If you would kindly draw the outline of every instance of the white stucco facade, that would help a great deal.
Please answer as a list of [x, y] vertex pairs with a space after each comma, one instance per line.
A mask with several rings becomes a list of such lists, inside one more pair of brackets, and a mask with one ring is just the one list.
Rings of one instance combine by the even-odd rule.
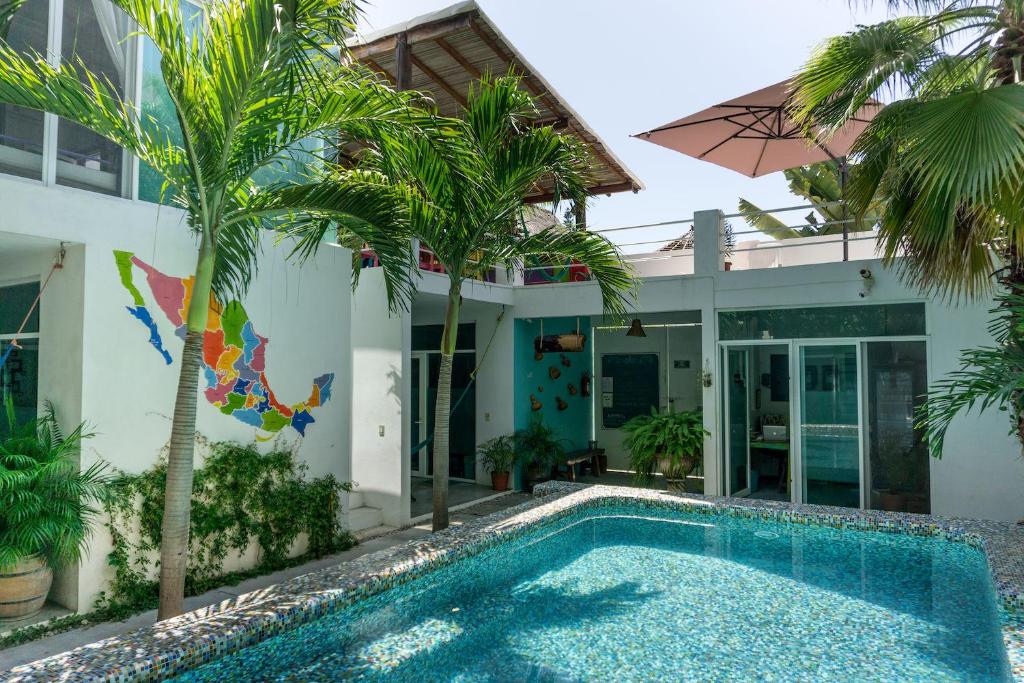
[[[193, 271], [195, 242], [177, 209], [0, 176], [0, 285], [43, 280], [62, 242], [65, 250], [64, 267], [55, 273], [40, 301], [38, 401], [53, 401], [66, 427], [85, 420], [96, 433], [82, 452], [83, 467], [100, 458], [127, 472], [140, 472], [155, 463], [168, 439], [181, 345], [168, 319], [153, 315], [172, 362], [169, 366], [148, 341], [149, 331], [125, 309], [133, 302], [120, 279], [113, 251], [130, 251], [165, 274], [182, 278]], [[412, 330], [416, 326], [441, 323], [447, 277], [422, 273], [411, 310], [388, 311], [379, 270], [366, 270], [355, 293], [350, 288], [351, 254], [329, 246], [304, 265], [287, 260], [287, 250], [267, 239], [258, 274], [243, 303], [258, 333], [268, 338], [265, 375], [283, 403], [303, 401], [315, 376], [334, 372], [332, 399], [316, 409], [303, 437], [289, 427], [271, 436], [218, 410], [199, 392], [198, 432], [212, 440], [230, 440], [293, 447], [314, 476], [328, 472], [359, 485], [344, 509], [372, 508], [381, 524], [398, 527], [410, 521], [410, 452], [416, 440], [410, 420]], [[954, 306], [921, 295], [875, 259], [726, 270], [713, 236], [721, 218], [717, 212], [697, 213], [696, 249], [685, 257], [687, 268], [660, 275], [637, 265], [643, 276], [635, 304], [636, 316], [691, 325], [652, 334], [645, 343], [656, 353], [682, 349], [688, 365], [667, 370], [665, 399], [685, 408], [701, 406], [709, 432], [703, 468], [707, 493], [724, 493], [718, 313], [733, 310], [923, 302], [926, 309], [929, 382], [958, 367], [959, 350], [988, 343], [989, 303]], [[476, 395], [475, 438], [478, 443], [516, 429], [515, 321], [588, 315], [600, 321], [602, 302], [593, 282], [536, 285], [471, 283], [464, 286], [463, 322], [475, 325]], [[948, 435], [943, 459], [929, 462], [932, 514], [1008, 520], [1024, 517], [1024, 463], [1002, 412], [958, 417]], [[107, 532], [98, 528], [82, 566], [59, 574], [52, 599], [74, 609], [88, 609], [109, 578]], [[625, 465], [619, 437], [594, 421], [593, 438], [609, 449], [612, 466]], [[615, 332], [594, 331], [592, 353], [612, 352], [621, 346]], [[475, 483], [489, 486], [488, 472], [476, 467]], [[150, 309], [158, 311], [150, 289], [139, 286]], [[871, 270], [873, 285], [865, 292], [863, 270]], [[705, 369], [711, 372], [711, 386], [698, 383]], [[232, 566], [251, 564], [253, 557], [239, 557]], [[600, 412], [597, 390], [592, 410]]]
[[[154, 464], [168, 440], [182, 343], [158, 307], [144, 277], [136, 273], [135, 284], [144, 297], [172, 361], [169, 365], [149, 342], [149, 331], [126, 310], [134, 302], [120, 280], [113, 251], [130, 251], [165, 274], [183, 278], [194, 271], [196, 248], [180, 210], [0, 176], [0, 285], [45, 279], [62, 241], [65, 245], [64, 266], [55, 272], [40, 301], [38, 402], [52, 401], [65, 428], [85, 421], [96, 436], [86, 441], [81, 456], [83, 468], [100, 458], [119, 470], [135, 474]], [[266, 378], [280, 402], [290, 405], [308, 398], [314, 377], [334, 372], [332, 397], [312, 412], [315, 422], [306, 426], [305, 437], [289, 426], [271, 435], [221, 412], [204, 398], [202, 381], [198, 399], [197, 431], [211, 441], [230, 440], [249, 444], [261, 436], [260, 448], [293, 447], [313, 477], [330, 472], [342, 480], [350, 480], [351, 328], [350, 253], [329, 246], [303, 266], [286, 260], [287, 250], [266, 239], [258, 275], [243, 302], [256, 333], [269, 339], [266, 348]], [[105, 529], [97, 529], [82, 567], [59, 574], [52, 598], [72, 609], [87, 609], [110, 576], [105, 557], [111, 548]], [[235, 566], [253, 565], [255, 557], [231, 558]]]

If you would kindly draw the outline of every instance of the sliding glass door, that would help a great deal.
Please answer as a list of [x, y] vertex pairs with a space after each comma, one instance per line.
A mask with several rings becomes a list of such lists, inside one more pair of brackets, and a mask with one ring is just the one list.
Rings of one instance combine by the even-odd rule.
[[727, 428], [726, 432], [727, 490], [728, 495], [745, 495], [750, 492], [749, 417], [749, 393], [748, 378], [749, 350], [745, 348], [727, 348], [725, 353], [727, 385], [725, 402]]
[[798, 345], [798, 375], [799, 379], [801, 479], [802, 502], [807, 503], [857, 508], [862, 505], [861, 401], [859, 344], [844, 344]]

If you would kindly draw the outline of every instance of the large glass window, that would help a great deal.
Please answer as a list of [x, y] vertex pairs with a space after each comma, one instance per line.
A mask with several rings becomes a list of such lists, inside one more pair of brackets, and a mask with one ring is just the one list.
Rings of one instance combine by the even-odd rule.
[[801, 421], [800, 432], [803, 473], [803, 501], [807, 503], [860, 508], [860, 415], [858, 403], [858, 362], [856, 344], [800, 347], [800, 393]]
[[[171, 131], [171, 141], [181, 146], [183, 142], [174, 106], [163, 79], [161, 68], [161, 56], [154, 43], [146, 36], [141, 39], [142, 61], [140, 110], [143, 115], [142, 123], [143, 127], [152, 127], [151, 118], [160, 129]], [[171, 197], [161, 197], [162, 193], [163, 178], [146, 164], [140, 164], [138, 198], [147, 201], [171, 204]], [[187, 27], [191, 30], [197, 30], [201, 27], [202, 10], [192, 3], [183, 1], [179, 5]]]
[[[0, 399], [5, 404], [8, 399], [12, 400], [17, 422], [23, 423], [36, 417], [38, 398], [38, 371], [39, 355], [38, 338], [39, 326], [38, 307], [25, 322], [26, 316], [39, 292], [39, 282], [0, 287], [0, 358], [6, 352], [23, 321], [25, 326], [18, 338], [18, 346], [13, 348], [0, 370]], [[6, 420], [0, 419], [0, 436], [6, 431]]]
[[916, 412], [924, 402], [927, 389], [927, 368], [926, 345], [924, 341], [897, 341], [893, 342], [870, 342], [865, 344], [867, 405], [869, 506], [873, 509], [930, 513], [929, 458], [923, 431], [914, 427]]
[[923, 303], [867, 305], [731, 311], [719, 313], [719, 332], [721, 340], [766, 339], [814, 339], [856, 337], [900, 336], [925, 335], [925, 308]]
[[[33, 178], [42, 179], [44, 126], [44, 114], [40, 112], [16, 106], [0, 104], [0, 172]], [[6, 28], [0, 27], [0, 36], [19, 52], [46, 54], [47, 44], [48, 0], [29, 0], [18, 11], [13, 20]]]
[[[129, 75], [134, 68], [129, 45], [130, 22], [126, 15], [109, 2], [102, 0], [64, 0], [61, 53], [63, 62], [81, 61], [94, 73], [109, 80], [119, 96], [124, 97]], [[88, 189], [114, 195], [122, 194], [124, 154], [120, 147], [83, 127], [61, 118], [58, 125], [57, 142], [57, 166], [56, 177], [59, 184]]]

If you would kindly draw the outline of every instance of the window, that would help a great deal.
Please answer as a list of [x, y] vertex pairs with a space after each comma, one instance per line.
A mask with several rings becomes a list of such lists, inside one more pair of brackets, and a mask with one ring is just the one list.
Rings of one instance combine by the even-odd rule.
[[[163, 80], [160, 64], [161, 56], [154, 43], [146, 36], [141, 39], [142, 61], [140, 109], [143, 115], [143, 126], [152, 127], [149, 122], [150, 116], [161, 129], [172, 131], [171, 141], [181, 146], [183, 142], [174, 106]], [[161, 202], [163, 179], [159, 174], [146, 164], [140, 164], [138, 198], [150, 202]], [[180, 6], [186, 25], [192, 29], [197, 29], [202, 19], [201, 9], [188, 2], [181, 2]], [[164, 197], [162, 203], [171, 204], [171, 197]]]
[[[44, 113], [12, 105], [0, 105], [0, 172], [42, 180], [44, 128]], [[29, 0], [15, 15], [4, 36], [1, 28], [0, 34], [14, 49], [26, 54], [35, 53], [46, 54], [47, 45], [48, 0]]]
[[812, 307], [796, 309], [771, 309], [723, 312], [719, 313], [719, 332], [721, 340], [765, 339], [810, 339], [922, 335], [926, 334], [925, 323], [925, 308], [923, 303], [822, 307]]
[[[61, 58], [63, 62], [73, 62], [79, 59], [94, 73], [109, 80], [121, 97], [125, 96], [129, 75], [135, 69], [129, 40], [130, 22], [126, 15], [109, 2], [94, 2], [90, 0], [63, 0]], [[67, 120], [61, 119], [58, 124], [56, 174], [58, 184], [88, 189], [114, 195], [122, 195], [125, 155], [121, 148], [103, 137]]]
[[865, 344], [868, 467], [869, 505], [870, 509], [930, 513], [929, 456], [923, 430], [915, 426], [915, 414], [922, 406], [928, 389], [926, 344], [922, 341], [900, 341], [896, 342], [869, 342]]
[[[39, 317], [37, 308], [28, 319], [22, 334], [17, 337], [19, 346], [13, 349], [0, 371], [0, 398], [5, 404], [9, 397], [13, 403], [18, 424], [35, 418], [38, 400], [39, 330]], [[0, 287], [0, 357], [6, 352], [14, 336], [39, 293], [39, 282]], [[6, 420], [0, 420], [0, 435], [6, 430]]]

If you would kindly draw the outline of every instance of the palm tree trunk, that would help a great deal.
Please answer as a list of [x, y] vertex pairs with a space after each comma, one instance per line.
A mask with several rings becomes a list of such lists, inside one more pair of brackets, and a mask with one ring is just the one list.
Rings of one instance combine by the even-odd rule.
[[187, 568], [196, 413], [199, 370], [208, 315], [214, 261], [212, 249], [205, 239], [200, 249], [192, 295], [188, 312], [187, 329], [174, 410], [166, 479], [164, 509], [161, 531], [161, 542], [158, 622], [183, 613], [185, 576]]
[[461, 300], [461, 283], [453, 282], [450, 289], [445, 322], [441, 345], [441, 357], [435, 413], [433, 448], [432, 527], [433, 531], [438, 531], [449, 526], [448, 503], [448, 484], [452, 369], [458, 329]]

